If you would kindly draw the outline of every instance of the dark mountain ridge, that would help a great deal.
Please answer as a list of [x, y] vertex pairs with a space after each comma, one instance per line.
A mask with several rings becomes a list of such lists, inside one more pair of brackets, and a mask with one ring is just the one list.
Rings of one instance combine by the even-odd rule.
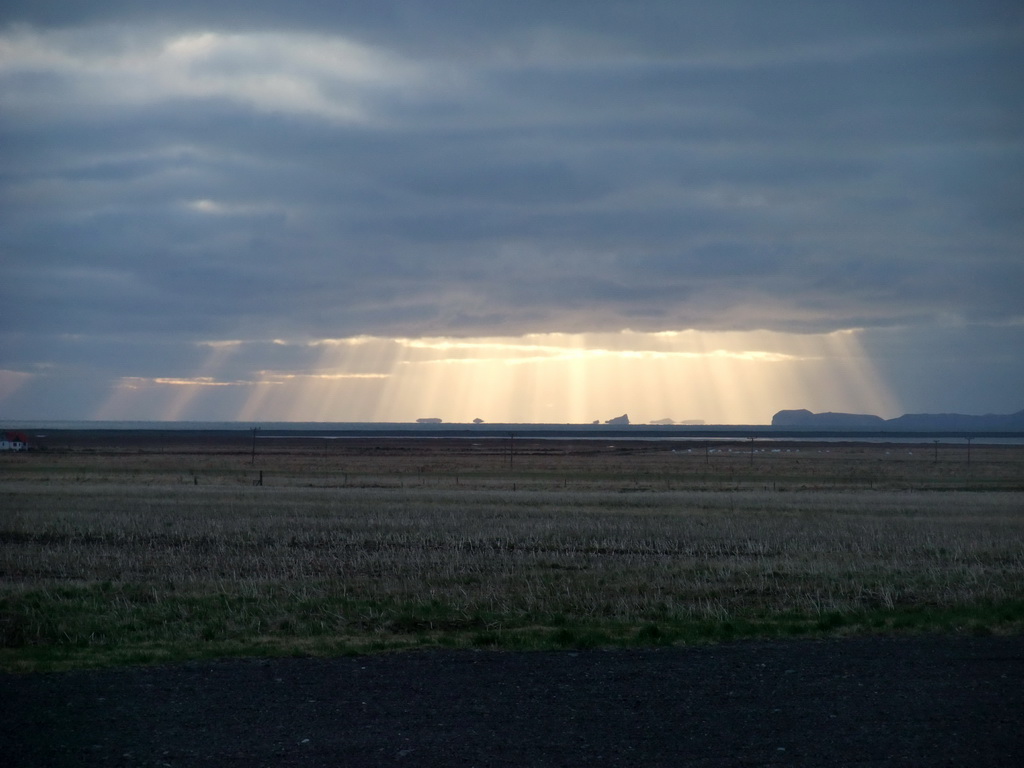
[[929, 414], [925, 413], [907, 414], [891, 419], [883, 419], [875, 415], [825, 412], [815, 413], [805, 409], [779, 411], [772, 418], [772, 427], [789, 427], [827, 429], [902, 430], [924, 431], [941, 430], [967, 431], [972, 430], [996, 430], [1017, 431], [1024, 430], [1024, 410], [1009, 414], [995, 414], [973, 415], [954, 413]]

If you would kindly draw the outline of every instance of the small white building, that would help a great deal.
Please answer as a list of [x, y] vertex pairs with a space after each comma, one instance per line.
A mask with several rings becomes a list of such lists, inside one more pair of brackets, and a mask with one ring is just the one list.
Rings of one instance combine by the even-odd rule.
[[19, 432], [8, 432], [0, 433], [0, 451], [24, 451], [28, 450], [28, 441], [26, 436]]

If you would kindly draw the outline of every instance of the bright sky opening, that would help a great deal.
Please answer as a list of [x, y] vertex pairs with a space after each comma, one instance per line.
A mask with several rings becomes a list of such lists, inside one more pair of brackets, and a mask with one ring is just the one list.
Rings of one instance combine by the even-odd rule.
[[[445, 422], [534, 423], [591, 423], [627, 414], [632, 422], [768, 423], [775, 411], [794, 406], [825, 410], [837, 405], [848, 411], [894, 416], [900, 409], [860, 347], [857, 330], [815, 335], [766, 332], [717, 333], [687, 331], [662, 333], [536, 334], [518, 337], [393, 339], [362, 337], [301, 342], [207, 344], [207, 357], [194, 376], [179, 379], [125, 377], [92, 417], [101, 420], [155, 415], [161, 420], [197, 420], [224, 412], [229, 402], [239, 405], [227, 418], [242, 421], [411, 422], [419, 418], [440, 418]], [[231, 378], [236, 355], [264, 360], [284, 351], [305, 356], [306, 366], [263, 370], [247, 381]]]

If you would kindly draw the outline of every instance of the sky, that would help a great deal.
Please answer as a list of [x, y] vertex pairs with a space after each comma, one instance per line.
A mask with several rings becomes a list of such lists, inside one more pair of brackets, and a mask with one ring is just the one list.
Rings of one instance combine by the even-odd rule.
[[872, 413], [885, 417], [918, 412], [1011, 413], [1024, 406], [1024, 4], [1014, 1], [637, 0], [633, 2], [405, 0], [192, 2], [8, 0], [0, 8], [0, 420], [410, 421], [428, 416], [449, 421], [584, 423], [628, 414], [633, 424], [657, 420], [765, 424], [781, 408]]

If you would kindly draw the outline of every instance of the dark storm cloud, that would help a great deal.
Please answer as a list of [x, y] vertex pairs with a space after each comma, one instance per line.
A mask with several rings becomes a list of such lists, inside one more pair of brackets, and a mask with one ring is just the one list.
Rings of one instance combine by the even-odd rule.
[[[5, 3], [0, 13], [0, 250], [4, 315], [0, 367], [63, 360], [62, 338], [95, 339], [97, 359], [119, 333], [149, 339], [127, 357], [147, 376], [146, 343], [191, 345], [206, 340], [641, 329], [774, 329], [824, 332], [847, 327], [926, 327], [944, 323], [998, 323], [1019, 333], [1024, 279], [1024, 147], [1022, 143], [1024, 11], [1017, 3], [623, 3], [292, 2], [62, 3]], [[195, 362], [190, 351], [167, 356], [182, 371]]]

